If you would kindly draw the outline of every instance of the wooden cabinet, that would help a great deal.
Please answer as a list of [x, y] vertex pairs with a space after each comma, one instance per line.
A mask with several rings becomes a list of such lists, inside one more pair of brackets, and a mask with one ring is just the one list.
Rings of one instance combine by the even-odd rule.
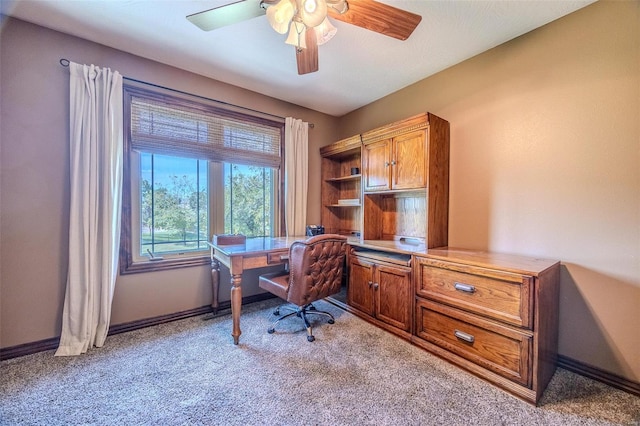
[[322, 175], [321, 196], [322, 209], [321, 218], [326, 233], [332, 233], [350, 236], [360, 236], [362, 231], [362, 220], [361, 161], [361, 143], [360, 136], [358, 135], [321, 148], [320, 152], [322, 157], [321, 171]]
[[[448, 243], [449, 162], [449, 123], [430, 113], [425, 113], [372, 130], [322, 148], [322, 220], [327, 232], [361, 237], [351, 240], [347, 258], [347, 288], [345, 309], [446, 359], [530, 402], [537, 403], [555, 370], [557, 353], [559, 262], [445, 247]], [[350, 172], [353, 167], [362, 169], [360, 174]]]
[[[320, 149], [322, 160], [322, 181], [321, 185], [322, 209], [322, 223], [327, 233], [336, 233], [376, 241], [408, 241], [431, 248], [448, 245], [449, 122], [430, 113], [423, 113], [331, 144]], [[354, 173], [351, 169], [357, 169], [360, 173]]]
[[394, 138], [385, 139], [364, 145], [363, 156], [363, 165], [365, 180], [364, 191], [369, 192], [374, 191], [401, 190], [425, 188], [427, 183], [426, 176], [427, 171], [426, 162], [426, 134], [428, 130], [419, 130], [400, 135]]
[[402, 241], [406, 240], [424, 244], [427, 248], [445, 246], [448, 242], [449, 126], [448, 122], [430, 113], [424, 113], [363, 133], [362, 140], [363, 203], [364, 209], [363, 236], [365, 240]]
[[443, 248], [428, 251], [425, 256], [415, 257], [415, 331], [413, 339], [415, 343], [533, 403], [537, 403], [555, 370], [557, 353], [559, 262], [468, 250]]
[[438, 185], [444, 184], [448, 189], [449, 141], [449, 122], [429, 113], [424, 113], [366, 132], [362, 134], [363, 152], [363, 173], [365, 177], [364, 192], [404, 190], [423, 189], [428, 187], [430, 178], [436, 179]]
[[[345, 309], [454, 363], [530, 402], [537, 403], [555, 370], [557, 353], [559, 262], [459, 249], [448, 249], [449, 154], [449, 123], [430, 113], [425, 113], [372, 130], [322, 148], [322, 220], [327, 232], [361, 237], [351, 240], [347, 258], [347, 288]], [[361, 173], [352, 173], [351, 168], [361, 168]]]
[[407, 337], [411, 329], [412, 319], [412, 310], [411, 255], [394, 253], [388, 253], [350, 248], [348, 268], [349, 272], [347, 300], [348, 305], [389, 331], [405, 333]]

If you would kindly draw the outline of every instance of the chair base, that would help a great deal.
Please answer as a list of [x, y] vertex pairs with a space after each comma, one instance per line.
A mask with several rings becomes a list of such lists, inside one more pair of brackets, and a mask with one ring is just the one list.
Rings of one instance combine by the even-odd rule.
[[312, 343], [315, 339], [312, 332], [312, 328], [308, 319], [307, 320], [307, 315], [319, 315], [329, 317], [328, 324], [335, 324], [335, 319], [332, 314], [324, 311], [318, 311], [312, 303], [310, 303], [301, 307], [294, 307], [294, 305], [286, 305], [275, 309], [274, 314], [276, 316], [280, 315], [280, 309], [284, 308], [293, 311], [281, 316], [268, 328], [267, 332], [271, 334], [275, 332], [275, 326], [284, 319], [295, 315], [303, 320], [307, 331], [307, 340]]

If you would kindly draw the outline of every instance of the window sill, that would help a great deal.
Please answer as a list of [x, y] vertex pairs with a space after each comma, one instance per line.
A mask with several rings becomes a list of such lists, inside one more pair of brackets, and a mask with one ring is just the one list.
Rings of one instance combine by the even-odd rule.
[[199, 257], [178, 258], [156, 261], [133, 262], [130, 258], [120, 264], [120, 275], [151, 272], [197, 266], [210, 264], [211, 261], [209, 256], [197, 256]]

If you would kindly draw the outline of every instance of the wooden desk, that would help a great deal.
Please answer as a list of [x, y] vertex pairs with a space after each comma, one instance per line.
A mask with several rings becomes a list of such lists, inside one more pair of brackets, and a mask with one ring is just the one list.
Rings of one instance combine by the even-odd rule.
[[216, 312], [218, 305], [218, 296], [220, 263], [229, 268], [231, 276], [231, 308], [233, 325], [232, 334], [234, 344], [238, 344], [241, 333], [240, 326], [240, 320], [242, 300], [242, 292], [241, 288], [242, 274], [245, 270], [288, 263], [289, 248], [294, 241], [307, 239], [304, 235], [297, 237], [279, 237], [273, 238], [267, 237], [247, 238], [245, 244], [237, 245], [220, 245], [208, 243], [211, 249], [213, 298], [212, 307]]

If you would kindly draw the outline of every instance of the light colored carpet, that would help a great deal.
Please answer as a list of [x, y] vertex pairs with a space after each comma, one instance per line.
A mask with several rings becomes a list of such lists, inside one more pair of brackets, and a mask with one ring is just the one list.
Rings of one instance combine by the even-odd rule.
[[297, 318], [287, 319], [273, 335], [266, 334], [277, 299], [245, 306], [241, 323], [243, 333], [239, 346], [232, 345], [230, 314], [208, 320], [202, 316], [108, 337], [105, 346], [78, 357], [54, 358], [53, 350], [0, 362], [0, 424], [5, 425], [405, 425], [576, 425], [640, 424], [640, 398], [558, 368], [538, 408], [526, 403], [418, 348], [326, 302], [320, 302], [317, 308], [330, 310], [337, 317], [334, 326], [320, 320], [314, 330], [316, 342], [306, 342], [304, 328]]

